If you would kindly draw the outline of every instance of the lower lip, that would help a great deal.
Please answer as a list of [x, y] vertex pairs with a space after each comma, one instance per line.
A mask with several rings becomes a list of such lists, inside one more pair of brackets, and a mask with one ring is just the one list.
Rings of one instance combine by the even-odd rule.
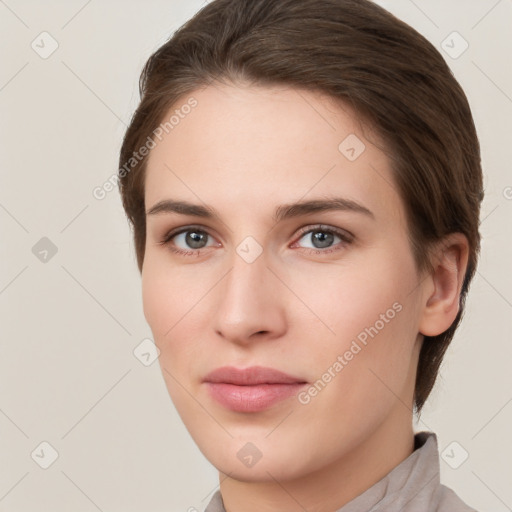
[[238, 385], [223, 383], [216, 383], [206, 382], [207, 386], [212, 397], [223, 406], [233, 411], [240, 412], [256, 412], [264, 410], [281, 401], [297, 394], [306, 383], [286, 384]]

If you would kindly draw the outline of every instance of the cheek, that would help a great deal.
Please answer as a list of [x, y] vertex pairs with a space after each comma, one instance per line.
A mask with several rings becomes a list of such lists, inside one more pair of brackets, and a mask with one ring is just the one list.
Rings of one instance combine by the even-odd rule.
[[146, 253], [142, 274], [142, 295], [144, 315], [153, 332], [156, 343], [160, 340], [167, 330], [171, 328], [173, 324], [173, 317], [175, 313], [175, 294], [172, 293], [173, 288], [170, 288], [170, 283], [163, 268], [151, 254]]
[[172, 267], [165, 256], [149, 249], [146, 254], [142, 274], [142, 294], [144, 313], [145, 317], [153, 332], [156, 341], [160, 341], [165, 337], [170, 336], [179, 324], [179, 320], [184, 316], [194, 288], [194, 280], [190, 281], [186, 277], [186, 271], [180, 271]]
[[[393, 388], [400, 387], [406, 378], [417, 333], [418, 309], [413, 291], [418, 281], [414, 263], [408, 252], [403, 251], [402, 256], [379, 258], [374, 255], [366, 261], [351, 265], [321, 269], [315, 273], [315, 278], [307, 281], [297, 279], [292, 286], [299, 297], [304, 297], [309, 309], [306, 313], [303, 307], [295, 309], [290, 324], [304, 344], [299, 352], [303, 361], [308, 360], [314, 369], [312, 377], [318, 378], [331, 369], [336, 375], [336, 381], [355, 399], [378, 386], [378, 376]], [[343, 357], [343, 369], [338, 365], [333, 369], [333, 365], [339, 360], [338, 355]]]
[[[296, 294], [308, 307], [307, 318], [315, 323], [317, 329], [321, 329], [325, 338], [344, 340], [350, 339], [376, 324], [379, 331], [390, 330], [389, 326], [400, 324], [400, 317], [404, 313], [397, 314], [398, 309], [406, 310], [414, 295], [410, 293], [418, 283], [414, 265], [408, 254], [398, 257], [390, 257], [388, 252], [387, 257], [379, 257], [376, 253], [362, 260], [355, 260], [346, 265], [334, 266], [330, 265], [320, 266], [313, 272], [311, 268], [291, 273], [288, 281]], [[290, 324], [293, 329], [293, 323], [304, 323], [304, 307], [297, 302], [294, 317]], [[304, 279], [304, 275], [309, 275], [311, 279]]]
[[204, 317], [203, 307], [206, 299], [203, 295], [214, 285], [215, 280], [210, 284], [199, 277], [191, 264], [188, 268], [172, 268], [164, 255], [157, 255], [148, 254], [145, 260], [142, 276], [142, 294], [144, 315], [152, 331], [155, 343], [160, 351], [160, 362], [170, 369], [176, 370], [187, 361], [194, 359], [194, 354], [204, 336], [200, 331], [202, 327], [198, 321], [200, 317]]

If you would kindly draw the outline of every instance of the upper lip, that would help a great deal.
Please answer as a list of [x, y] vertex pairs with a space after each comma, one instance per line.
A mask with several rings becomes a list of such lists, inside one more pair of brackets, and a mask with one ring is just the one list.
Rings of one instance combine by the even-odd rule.
[[239, 369], [229, 366], [225, 366], [216, 369], [211, 372], [204, 378], [204, 382], [217, 383], [226, 383], [238, 385], [278, 384], [283, 384], [306, 383], [304, 380], [287, 374], [278, 370], [271, 368], [259, 366], [254, 366], [243, 369]]

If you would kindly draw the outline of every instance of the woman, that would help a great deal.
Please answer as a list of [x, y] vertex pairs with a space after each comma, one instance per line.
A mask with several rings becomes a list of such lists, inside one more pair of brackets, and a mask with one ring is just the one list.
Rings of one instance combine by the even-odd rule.
[[437, 439], [434, 432], [412, 432], [412, 414], [419, 414], [432, 389], [443, 356], [460, 321], [469, 285], [475, 271], [480, 243], [478, 223], [483, 191], [478, 139], [467, 99], [439, 52], [415, 30], [368, 0], [215, 0], [201, 10], [149, 58], [141, 77], [141, 102], [126, 133], [120, 155], [119, 179], [124, 208], [133, 227], [138, 266], [141, 272], [144, 312], [160, 352], [159, 362], [170, 395], [186, 427], [204, 455], [219, 471], [220, 487], [205, 510], [209, 512], [266, 511], [472, 511], [453, 491], [440, 484]]

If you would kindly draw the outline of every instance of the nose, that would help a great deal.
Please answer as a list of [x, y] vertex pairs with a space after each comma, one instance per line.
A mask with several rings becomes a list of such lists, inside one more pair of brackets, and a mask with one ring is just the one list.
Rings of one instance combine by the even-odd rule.
[[236, 252], [233, 257], [231, 269], [216, 289], [217, 297], [215, 319], [215, 329], [217, 334], [227, 340], [240, 345], [246, 345], [258, 340], [269, 340], [281, 337], [286, 331], [286, 296], [284, 287], [275, 274], [274, 270], [270, 268], [264, 251], [255, 261], [248, 263]]

